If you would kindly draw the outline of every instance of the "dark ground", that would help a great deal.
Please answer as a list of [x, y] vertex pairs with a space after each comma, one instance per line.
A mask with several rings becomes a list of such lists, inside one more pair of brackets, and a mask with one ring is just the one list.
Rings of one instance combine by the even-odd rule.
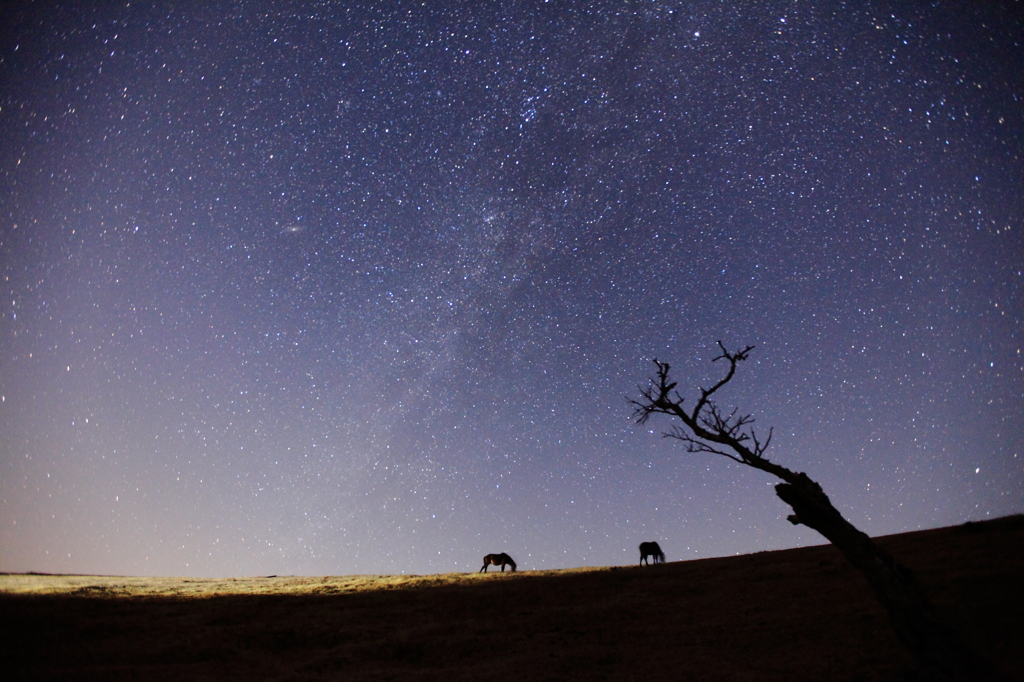
[[[312, 578], [307, 593], [238, 595], [229, 591], [203, 597], [116, 595], [106, 588], [79, 588], [55, 595], [0, 594], [0, 679], [63, 680], [478, 680], [495, 675], [520, 682], [526, 680], [901, 680], [912, 667], [865, 583], [830, 545], [734, 557], [670, 563], [657, 566], [509, 573], [485, 576], [444, 575], [427, 584], [395, 582], [378, 589], [329, 594]], [[878, 543], [915, 572], [942, 618], [957, 627], [970, 643], [1011, 680], [1024, 679], [1024, 515], [985, 522], [878, 538]]]

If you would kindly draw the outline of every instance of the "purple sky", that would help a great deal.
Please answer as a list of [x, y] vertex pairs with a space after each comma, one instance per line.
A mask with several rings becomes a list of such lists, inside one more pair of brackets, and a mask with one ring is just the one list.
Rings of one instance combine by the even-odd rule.
[[5, 9], [0, 34], [0, 570], [147, 575], [422, 573], [477, 570], [485, 553], [508, 551], [523, 569], [635, 563], [639, 541], [658, 540], [671, 561], [821, 543], [816, 533], [791, 525], [767, 475], [659, 438], [669, 420], [636, 427], [626, 400], [652, 372], [651, 357], [670, 362], [687, 395], [717, 378], [716, 343], [757, 346], [724, 398], [776, 430], [768, 458], [816, 478], [850, 521], [875, 536], [1024, 512], [1024, 80], [1021, 3], [853, 3], [638, 2], [226, 3], [185, 4], [35, 3]]

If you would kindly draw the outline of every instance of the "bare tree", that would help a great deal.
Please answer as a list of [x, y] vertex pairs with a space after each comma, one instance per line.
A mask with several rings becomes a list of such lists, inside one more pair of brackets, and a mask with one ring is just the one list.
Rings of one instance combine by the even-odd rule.
[[772, 431], [762, 438], [754, 431], [752, 415], [722, 409], [715, 400], [720, 390], [734, 378], [739, 363], [747, 359], [753, 345], [731, 353], [719, 340], [720, 353], [712, 362], [724, 361], [727, 368], [723, 377], [709, 389], [700, 388], [696, 401], [684, 408], [684, 398], [676, 389], [677, 383], [671, 380], [669, 364], [653, 360], [658, 370], [647, 387], [641, 387], [639, 399], [630, 399], [637, 422], [644, 425], [652, 415], [661, 414], [676, 418], [682, 423], [663, 435], [682, 441], [690, 453], [713, 453], [773, 475], [784, 481], [775, 486], [776, 494], [794, 511], [787, 519], [794, 524], [803, 524], [817, 531], [839, 549], [849, 562], [863, 574], [885, 610], [898, 637], [917, 660], [923, 678], [933, 680], [974, 680], [995, 679], [995, 674], [952, 629], [938, 620], [928, 599], [911, 572], [899, 564], [867, 536], [842, 517], [818, 484], [802, 472], [794, 472], [767, 459], [765, 453], [771, 441]]

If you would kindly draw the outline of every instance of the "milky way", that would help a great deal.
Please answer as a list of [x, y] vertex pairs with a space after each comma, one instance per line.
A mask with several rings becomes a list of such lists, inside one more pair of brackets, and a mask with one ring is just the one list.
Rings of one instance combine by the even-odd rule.
[[717, 379], [716, 344], [757, 346], [723, 399], [775, 430], [768, 458], [818, 480], [847, 519], [874, 536], [1024, 512], [1024, 89], [1021, 9], [904, 3], [537, 2], [501, 3], [211, 3], [180, 6], [42, 3], [5, 10], [2, 33], [0, 303], [0, 570], [149, 575], [420, 573], [477, 570], [485, 553], [507, 551], [523, 569], [635, 563], [639, 541], [658, 540], [671, 561], [822, 543], [822, 537], [789, 523], [767, 475], [662, 438], [668, 419], [637, 426], [627, 401], [653, 372], [652, 357], [669, 362], [687, 395]]

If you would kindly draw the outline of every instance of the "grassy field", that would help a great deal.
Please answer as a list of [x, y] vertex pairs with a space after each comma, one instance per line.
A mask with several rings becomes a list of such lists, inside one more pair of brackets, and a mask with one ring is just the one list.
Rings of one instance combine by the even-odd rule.
[[[830, 545], [659, 565], [497, 573], [396, 576], [260, 577], [215, 579], [23, 575], [0, 575], [0, 679], [54, 680], [476, 680], [494, 675], [522, 680], [901, 680], [912, 666], [864, 582]], [[1024, 516], [885, 537], [877, 541], [917, 574], [940, 614], [1010, 679], [1024, 679]]]

